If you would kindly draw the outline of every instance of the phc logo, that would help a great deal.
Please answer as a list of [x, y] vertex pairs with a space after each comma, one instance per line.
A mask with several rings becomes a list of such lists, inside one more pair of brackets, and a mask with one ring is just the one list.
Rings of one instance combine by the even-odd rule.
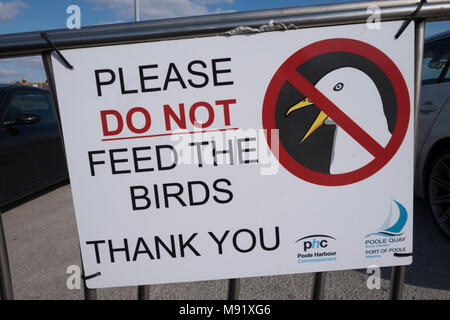
[[296, 241], [296, 243], [300, 243], [303, 242], [303, 251], [306, 252], [309, 250], [316, 249], [322, 249], [327, 248], [329, 243], [329, 239], [336, 240], [335, 238], [327, 235], [317, 234], [316, 235], [312, 235], [301, 238]]
[[389, 214], [386, 220], [383, 225], [379, 228], [377, 232], [368, 234], [366, 237], [373, 236], [392, 237], [399, 236], [403, 234], [403, 229], [405, 226], [408, 218], [408, 214], [406, 208], [402, 204], [395, 200], [392, 200], [391, 207]]

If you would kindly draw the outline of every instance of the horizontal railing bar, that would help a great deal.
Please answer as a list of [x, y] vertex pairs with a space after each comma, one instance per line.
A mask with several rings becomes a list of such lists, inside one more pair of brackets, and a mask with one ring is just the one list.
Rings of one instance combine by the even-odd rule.
[[[187, 24], [203, 24], [215, 22], [219, 20], [222, 22], [272, 17], [282, 17], [302, 14], [303, 15], [328, 12], [337, 12], [368, 8], [369, 6], [388, 7], [410, 5], [418, 3], [418, 0], [397, 0], [387, 1], [378, 1], [350, 2], [338, 4], [320, 5], [274, 9], [269, 9], [253, 11], [236, 12], [220, 14], [215, 14], [175, 18], [151, 20], [137, 23], [135, 22], [91, 26], [82, 28], [84, 33], [99, 32], [107, 32], [120, 31], [125, 29], [132, 30], [171, 26]], [[0, 35], [0, 40], [4, 40], [22, 38], [31, 38], [39, 35], [39, 32], [25, 32], [23, 33], [17, 33]], [[68, 32], [79, 32], [77, 31], [70, 31], [66, 29], [54, 29], [46, 32], [55, 36], [62, 35]]]
[[[342, 4], [313, 6], [229, 13], [201, 16], [139, 22], [88, 27], [77, 30], [64, 29], [47, 31], [48, 35], [59, 49], [64, 49], [138, 42], [216, 35], [240, 26], [259, 26], [273, 20], [289, 25], [293, 24], [300, 28], [359, 23], [366, 22], [371, 13], [366, 11], [369, 5], [380, 7], [380, 17], [382, 21], [398, 20], [408, 18], [417, 6], [418, 0], [397, 0], [395, 1], [373, 1], [346, 3]], [[0, 35], [0, 58], [40, 54], [50, 49], [46, 40], [42, 39], [40, 32], [29, 32], [4, 35]], [[444, 20], [450, 18], [450, 0], [436, 0], [424, 5], [416, 18], [430, 20]]]

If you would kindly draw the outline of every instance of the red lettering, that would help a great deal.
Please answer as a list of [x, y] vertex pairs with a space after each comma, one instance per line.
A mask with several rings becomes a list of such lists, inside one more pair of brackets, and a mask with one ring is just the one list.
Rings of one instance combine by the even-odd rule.
[[229, 108], [230, 104], [236, 104], [236, 99], [230, 99], [226, 100], [222, 100], [216, 101], [216, 105], [222, 105], [224, 108], [224, 120], [225, 126], [230, 126], [230, 113]]
[[[114, 110], [105, 110], [100, 112], [102, 125], [103, 133], [104, 136], [110, 136], [120, 134], [123, 129], [123, 120], [121, 115], [118, 111]], [[108, 115], [116, 117], [116, 118], [118, 125], [116, 130], [111, 130], [108, 128], [108, 124], [107, 117]]]
[[[189, 112], [190, 120], [193, 125], [199, 128], [206, 128], [210, 126], [213, 123], [214, 119], [214, 112], [213, 108], [209, 103], [205, 102], [198, 102], [193, 105], [192, 106]], [[207, 109], [208, 113], [208, 119], [205, 123], [201, 123], [196, 120], [196, 111], [198, 107], [203, 107]]]
[[180, 129], [186, 129], [186, 122], [184, 104], [180, 102], [179, 107], [179, 116], [174, 112], [170, 106], [171, 105], [164, 105], [164, 116], [165, 120], [166, 130], [169, 131], [171, 130], [171, 123], [170, 119], [173, 119]]
[[[128, 128], [133, 132], [138, 134], [146, 132], [150, 128], [151, 124], [151, 118], [149, 113], [145, 108], [139, 107], [135, 107], [128, 111], [126, 118]], [[144, 126], [140, 129], [136, 128], [133, 123], [132, 119], [133, 115], [137, 112], [139, 112], [143, 114], [145, 118], [145, 122]]]

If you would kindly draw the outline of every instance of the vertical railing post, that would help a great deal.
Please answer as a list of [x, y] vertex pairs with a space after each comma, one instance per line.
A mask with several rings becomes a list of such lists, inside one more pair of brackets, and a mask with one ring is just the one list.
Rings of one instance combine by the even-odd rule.
[[392, 268], [391, 280], [390, 299], [393, 300], [401, 300], [402, 298], [404, 282], [405, 272], [405, 266], [396, 266]]
[[[420, 100], [421, 86], [422, 73], [423, 53], [424, 47], [425, 25], [425, 21], [417, 21], [415, 27], [415, 52], [414, 89], [415, 94], [414, 99], [414, 140], [416, 144], [417, 142], [418, 114]], [[401, 300], [403, 295], [403, 291], [406, 267], [407, 266], [396, 266], [392, 268], [390, 294], [390, 299], [395, 300]], [[414, 169], [415, 167], [415, 162], [416, 156], [414, 156]], [[417, 150], [416, 145], [414, 150]]]
[[83, 285], [84, 299], [87, 300], [97, 300], [98, 298], [97, 294], [97, 290], [95, 289], [91, 289], [87, 288], [85, 280], [83, 280]]
[[324, 272], [317, 272], [313, 274], [312, 299], [311, 297], [312, 300], [322, 300], [324, 297], [325, 282], [326, 278], [326, 273]]
[[150, 298], [150, 290], [149, 286], [148, 286], [140, 285], [142, 286], [138, 286], [138, 294], [137, 299], [140, 300], [149, 300]]
[[[58, 101], [57, 96], [54, 76], [52, 64], [51, 59], [51, 51], [42, 54], [42, 58], [48, 82], [50, 94], [53, 101], [53, 103], [57, 117], [58, 123], [59, 132], [63, 147], [65, 156], [67, 162], [67, 158], [65, 152], [64, 141], [62, 131], [60, 114]], [[95, 289], [91, 289], [87, 288], [85, 278], [83, 278], [83, 288], [84, 296], [85, 300], [97, 300], [97, 292]], [[82, 267], [82, 271], [83, 277], [85, 276], [83, 264], [81, 261]], [[81, 257], [81, 251], [80, 254]]]
[[[96, 289], [89, 289], [86, 284], [87, 279], [86, 276], [82, 259], [81, 252], [80, 250], [82, 274], [82, 276], [83, 292], [85, 301], [86, 300], [97, 300], [98, 298]], [[87, 277], [90, 278], [92, 277]]]
[[8, 257], [6, 239], [3, 226], [1, 212], [0, 213], [0, 298], [3, 300], [14, 300], [13, 294], [13, 290], [10, 270], [10, 266]]
[[240, 287], [240, 279], [230, 279], [228, 283], [228, 289], [227, 300], [237, 300], [239, 299]]
[[414, 136], [416, 141], [417, 136], [418, 120], [419, 107], [420, 101], [422, 81], [422, 70], [424, 50], [425, 25], [424, 20], [416, 23], [415, 32], [415, 84], [414, 83], [415, 89], [414, 105], [415, 127]]

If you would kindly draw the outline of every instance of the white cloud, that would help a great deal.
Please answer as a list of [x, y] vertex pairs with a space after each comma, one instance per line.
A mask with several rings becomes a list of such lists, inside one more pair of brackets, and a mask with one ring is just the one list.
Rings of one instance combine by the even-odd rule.
[[19, 0], [12, 0], [14, 1], [10, 1], [6, 2], [0, 1], [0, 21], [4, 21], [12, 19], [19, 13], [22, 8], [26, 8], [27, 6], [25, 3]]
[[[140, 16], [141, 20], [145, 20], [167, 18], [186, 16], [204, 15], [221, 9], [216, 7], [211, 11], [208, 6], [219, 5], [217, 4], [224, 3], [231, 4], [235, 0], [140, 0]], [[133, 19], [134, 15], [134, 1], [130, 0], [85, 0], [96, 5], [96, 8], [100, 10], [105, 9], [112, 10], [116, 17], [127, 19]]]
[[17, 58], [15, 59], [17, 64], [21, 66], [36, 68], [43, 68], [43, 62], [41, 57], [39, 56], [29, 56], [31, 57], [27, 57]]
[[13, 58], [4, 59], [0, 59], [0, 83], [9, 83], [13, 81], [19, 81], [26, 77], [30, 81], [39, 81], [46, 78], [42, 60], [41, 56], [31, 56], [27, 57]]
[[5, 69], [0, 68], [0, 77], [9, 76], [13, 76], [21, 74], [18, 71]]
[[195, 2], [203, 4], [212, 4], [225, 3], [230, 4], [234, 3], [234, 0], [195, 0]]
[[230, 13], [236, 12], [236, 10], [223, 10], [222, 8], [218, 8], [212, 12], [211, 13], [215, 14]]
[[112, 20], [110, 21], [101, 21], [95, 24], [96, 25], [105, 25], [114, 24], [123, 23], [126, 21], [120, 20]]
[[0, 83], [11, 83], [9, 82], [20, 80], [23, 76], [23, 74], [22, 73], [15, 70], [5, 69], [4, 69], [0, 67]]

